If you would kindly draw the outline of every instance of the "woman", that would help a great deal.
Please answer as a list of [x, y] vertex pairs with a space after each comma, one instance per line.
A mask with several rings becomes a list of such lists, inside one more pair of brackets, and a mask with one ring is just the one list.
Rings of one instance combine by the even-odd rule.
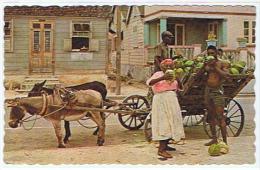
[[152, 132], [153, 140], [158, 140], [159, 144], [158, 155], [167, 158], [172, 158], [172, 155], [167, 152], [167, 151], [176, 149], [168, 146], [169, 139], [173, 139], [175, 141], [179, 141], [185, 137], [180, 106], [179, 105], [177, 97], [176, 92], [180, 87], [181, 83], [177, 77], [174, 81], [173, 79], [173, 75], [166, 73], [166, 70], [171, 69], [172, 71], [174, 64], [171, 59], [166, 59], [161, 62], [160, 66], [162, 71], [155, 72], [149, 80], [146, 81], [147, 85], [151, 86], [154, 94], [152, 108]]

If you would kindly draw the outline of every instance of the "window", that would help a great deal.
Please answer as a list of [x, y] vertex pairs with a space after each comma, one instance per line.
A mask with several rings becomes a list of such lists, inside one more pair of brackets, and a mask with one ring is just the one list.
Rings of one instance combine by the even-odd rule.
[[90, 23], [88, 22], [73, 22], [72, 25], [72, 51], [88, 51], [89, 49], [89, 42], [91, 29], [90, 28]]
[[213, 33], [216, 37], [217, 40], [218, 38], [218, 23], [216, 22], [211, 22], [213, 23], [209, 23], [208, 26], [208, 33]]
[[255, 42], [255, 28], [256, 22], [254, 21], [244, 21], [243, 28], [244, 26], [244, 38], [248, 39], [247, 40], [247, 43], [250, 44], [254, 44]]
[[6, 22], [5, 20], [4, 31], [4, 39], [5, 51], [7, 52], [11, 52], [13, 48], [13, 44], [12, 46], [13, 40], [13, 25], [12, 20], [7, 20]]

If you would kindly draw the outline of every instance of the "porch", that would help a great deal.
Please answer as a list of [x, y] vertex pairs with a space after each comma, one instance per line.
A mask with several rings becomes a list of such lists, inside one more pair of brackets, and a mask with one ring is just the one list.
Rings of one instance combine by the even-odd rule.
[[144, 27], [144, 42], [145, 46], [154, 46], [161, 42], [161, 33], [166, 30], [171, 32], [174, 36], [171, 45], [178, 46], [191, 46], [195, 44], [200, 44], [203, 52], [207, 46], [206, 41], [210, 32], [216, 36], [217, 42], [217, 46], [218, 48], [227, 46], [227, 23], [226, 19], [222, 18], [190, 18], [168, 17], [161, 17], [163, 18], [158, 18], [145, 22]]

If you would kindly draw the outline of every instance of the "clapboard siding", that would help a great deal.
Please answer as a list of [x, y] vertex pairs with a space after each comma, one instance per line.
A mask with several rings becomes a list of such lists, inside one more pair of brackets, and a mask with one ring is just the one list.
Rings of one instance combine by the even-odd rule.
[[28, 68], [29, 46], [29, 22], [28, 18], [18, 18], [20, 19], [15, 18], [14, 20], [13, 18], [13, 52], [9, 53], [5, 53], [4, 56], [5, 57], [4, 64], [5, 72], [12, 71], [18, 71], [19, 74], [23, 72], [27, 73], [28, 72]]
[[[79, 17], [74, 18], [72, 17], [53, 17], [49, 18], [47, 17], [44, 19], [54, 21], [54, 40], [54, 49], [55, 69], [56, 73], [61, 74], [65, 73], [65, 71], [71, 71], [75, 73], [79, 70], [79, 75], [82, 70], [103, 70], [105, 69], [107, 54], [107, 41], [108, 21], [102, 18], [98, 19], [97, 18]], [[14, 18], [13, 21], [14, 28], [13, 32], [14, 36], [13, 51], [12, 53], [5, 53], [5, 58], [4, 62], [5, 66], [5, 72], [11, 72], [20, 71], [28, 74], [29, 58], [29, 45], [30, 23], [31, 19], [35, 20], [40, 17], [24, 17], [20, 16]], [[75, 20], [80, 21], [90, 21], [92, 26], [92, 38], [99, 40], [99, 51], [93, 52], [93, 59], [84, 61], [72, 61], [71, 56], [72, 52], [64, 51], [64, 39], [71, 38], [71, 28], [71, 21]]]
[[[121, 55], [122, 64], [135, 65], [142, 65], [146, 64], [144, 62], [143, 56], [144, 58], [144, 40], [143, 36], [144, 32], [144, 28], [142, 18], [140, 17], [138, 7], [133, 7], [132, 13], [128, 24], [126, 27], [123, 23], [124, 39], [122, 42], [124, 49], [125, 53], [124, 51]], [[135, 26], [137, 27], [136, 32], [133, 32], [133, 27]]]
[[[75, 18], [77, 19], [69, 18], [70, 19], [57, 18], [56, 23], [56, 28], [55, 33], [56, 39], [55, 43], [56, 47], [56, 54], [55, 58], [56, 64], [56, 69], [57, 73], [59, 73], [63, 72], [64, 68], [75, 70], [80, 69], [78, 70], [87, 69], [85, 70], [92, 69], [98, 69], [102, 70], [105, 69], [106, 59], [106, 52], [107, 30], [107, 24], [106, 26], [107, 21], [103, 20], [93, 21], [93, 19], [83, 19]], [[90, 21], [92, 25], [92, 38], [94, 39], [98, 39], [99, 41], [99, 51], [95, 52], [93, 52], [93, 58], [92, 60], [80, 61], [72, 61], [71, 58], [71, 52], [68, 52], [64, 51], [64, 39], [70, 38], [70, 25], [73, 20], [82, 21]]]

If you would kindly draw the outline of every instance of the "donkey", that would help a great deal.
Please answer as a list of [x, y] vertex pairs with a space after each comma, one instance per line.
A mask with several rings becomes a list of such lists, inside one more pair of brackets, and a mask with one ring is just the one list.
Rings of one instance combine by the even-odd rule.
[[[19, 98], [9, 101], [9, 107], [11, 107], [10, 115], [8, 125], [13, 128], [18, 128], [18, 123], [21, 122], [26, 112], [32, 115], [39, 115], [52, 122], [58, 142], [58, 148], [65, 148], [65, 145], [62, 139], [61, 124], [61, 120], [71, 121], [78, 120], [82, 118], [87, 115], [97, 124], [98, 128], [98, 134], [97, 145], [102, 146], [104, 142], [105, 130], [105, 120], [103, 119], [100, 111], [88, 111], [85, 107], [94, 108], [103, 108], [103, 103], [102, 96], [97, 92], [93, 90], [82, 90], [73, 92], [73, 98], [66, 102], [62, 97], [65, 93], [63, 89], [55, 87], [52, 95], [42, 94], [42, 96], [32, 97]], [[80, 109], [76, 109], [74, 108], [81, 105]]]
[[[97, 81], [92, 81], [94, 82], [89, 82], [82, 84], [74, 86], [71, 86], [65, 87], [74, 90], [87, 90], [89, 89], [94, 90], [100, 93], [102, 97], [103, 100], [108, 102], [110, 100], [106, 99], [107, 94], [107, 90], [105, 84], [102, 83]], [[28, 97], [36, 96], [40, 96], [42, 91], [44, 91], [48, 93], [49, 94], [53, 94], [53, 89], [43, 87], [46, 82], [46, 80], [44, 80], [44, 81], [40, 83], [36, 83], [29, 93], [28, 92]], [[64, 143], [67, 143], [71, 134], [69, 121], [66, 121], [65, 119], [64, 124], [65, 132]], [[98, 131], [98, 127], [93, 133], [93, 135], [96, 135]], [[102, 116], [104, 116], [103, 113]], [[108, 106], [107, 108], [109, 108]]]

